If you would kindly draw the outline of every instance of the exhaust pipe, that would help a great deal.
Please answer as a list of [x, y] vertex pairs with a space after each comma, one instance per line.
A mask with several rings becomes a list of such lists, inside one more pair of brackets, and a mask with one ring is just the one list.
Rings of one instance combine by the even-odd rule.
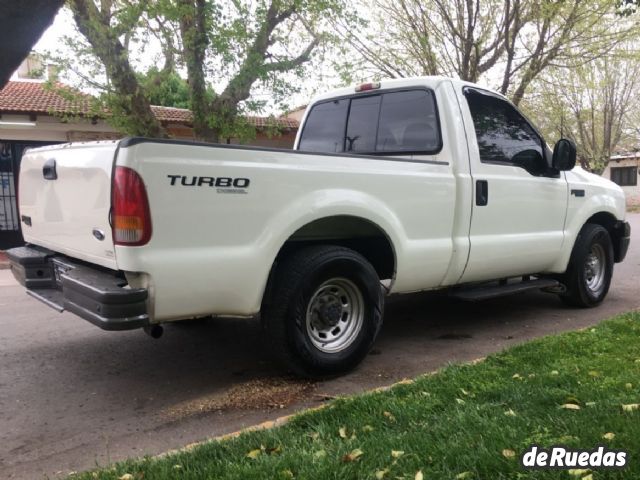
[[151, 337], [155, 339], [159, 339], [163, 334], [164, 328], [160, 325], [149, 325], [144, 327], [143, 328], [144, 332]]

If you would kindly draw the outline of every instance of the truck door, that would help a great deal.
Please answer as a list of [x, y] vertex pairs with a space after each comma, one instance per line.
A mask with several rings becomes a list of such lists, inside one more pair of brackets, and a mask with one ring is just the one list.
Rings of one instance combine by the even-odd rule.
[[480, 281], [540, 272], [550, 268], [560, 253], [564, 237], [564, 225], [567, 205], [568, 189], [564, 174], [552, 170], [550, 163], [551, 153], [540, 135], [527, 119], [511, 104], [499, 96], [480, 89], [464, 87], [461, 102], [468, 140], [473, 190], [472, 211], [469, 234], [470, 244], [470, 255], [460, 282]]

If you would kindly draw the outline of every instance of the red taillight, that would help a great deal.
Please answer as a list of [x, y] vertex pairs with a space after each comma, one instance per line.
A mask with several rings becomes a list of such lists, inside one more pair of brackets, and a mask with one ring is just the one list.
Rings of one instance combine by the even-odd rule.
[[117, 166], [115, 170], [112, 189], [112, 224], [113, 240], [115, 245], [138, 246], [146, 244], [150, 239], [152, 230], [150, 213], [148, 200], [144, 184], [140, 176], [133, 169]]

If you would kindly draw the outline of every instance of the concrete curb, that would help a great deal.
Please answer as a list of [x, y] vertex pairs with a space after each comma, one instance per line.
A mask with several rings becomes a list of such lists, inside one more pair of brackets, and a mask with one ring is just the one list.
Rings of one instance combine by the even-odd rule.
[[[170, 450], [154, 456], [153, 458], [160, 459], [181, 453], [190, 452], [195, 448], [205, 444], [224, 441], [239, 437], [241, 434], [251, 432], [271, 429], [282, 426], [289, 422], [293, 417], [307, 413], [323, 409], [329, 404], [324, 404], [319, 406], [305, 409], [295, 413], [283, 416], [238, 430], [233, 432], [192, 443], [180, 448]], [[387, 391], [399, 385], [406, 385], [414, 383], [414, 380], [406, 378], [392, 384], [365, 391], [359, 394], [375, 393]], [[474, 365], [483, 361], [487, 358], [485, 356], [470, 361], [461, 364]], [[432, 375], [438, 372], [440, 369], [420, 375], [423, 376]], [[344, 398], [351, 396], [347, 394]]]

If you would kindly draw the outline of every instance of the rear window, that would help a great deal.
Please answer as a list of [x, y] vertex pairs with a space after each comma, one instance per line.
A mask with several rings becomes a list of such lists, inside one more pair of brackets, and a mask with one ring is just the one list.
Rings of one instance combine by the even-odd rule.
[[417, 90], [390, 92], [375, 95], [359, 96], [316, 104], [309, 113], [301, 137], [299, 145], [300, 150], [329, 153], [342, 152], [365, 154], [422, 153], [437, 153], [441, 146], [441, 139], [435, 99], [431, 90]]
[[349, 104], [349, 99], [344, 99], [319, 104], [314, 107], [305, 124], [304, 132], [313, 132], [313, 135], [305, 135], [299, 144], [304, 144], [304, 148], [299, 148], [304, 150], [320, 152], [342, 152], [344, 148], [344, 137], [346, 120]]

